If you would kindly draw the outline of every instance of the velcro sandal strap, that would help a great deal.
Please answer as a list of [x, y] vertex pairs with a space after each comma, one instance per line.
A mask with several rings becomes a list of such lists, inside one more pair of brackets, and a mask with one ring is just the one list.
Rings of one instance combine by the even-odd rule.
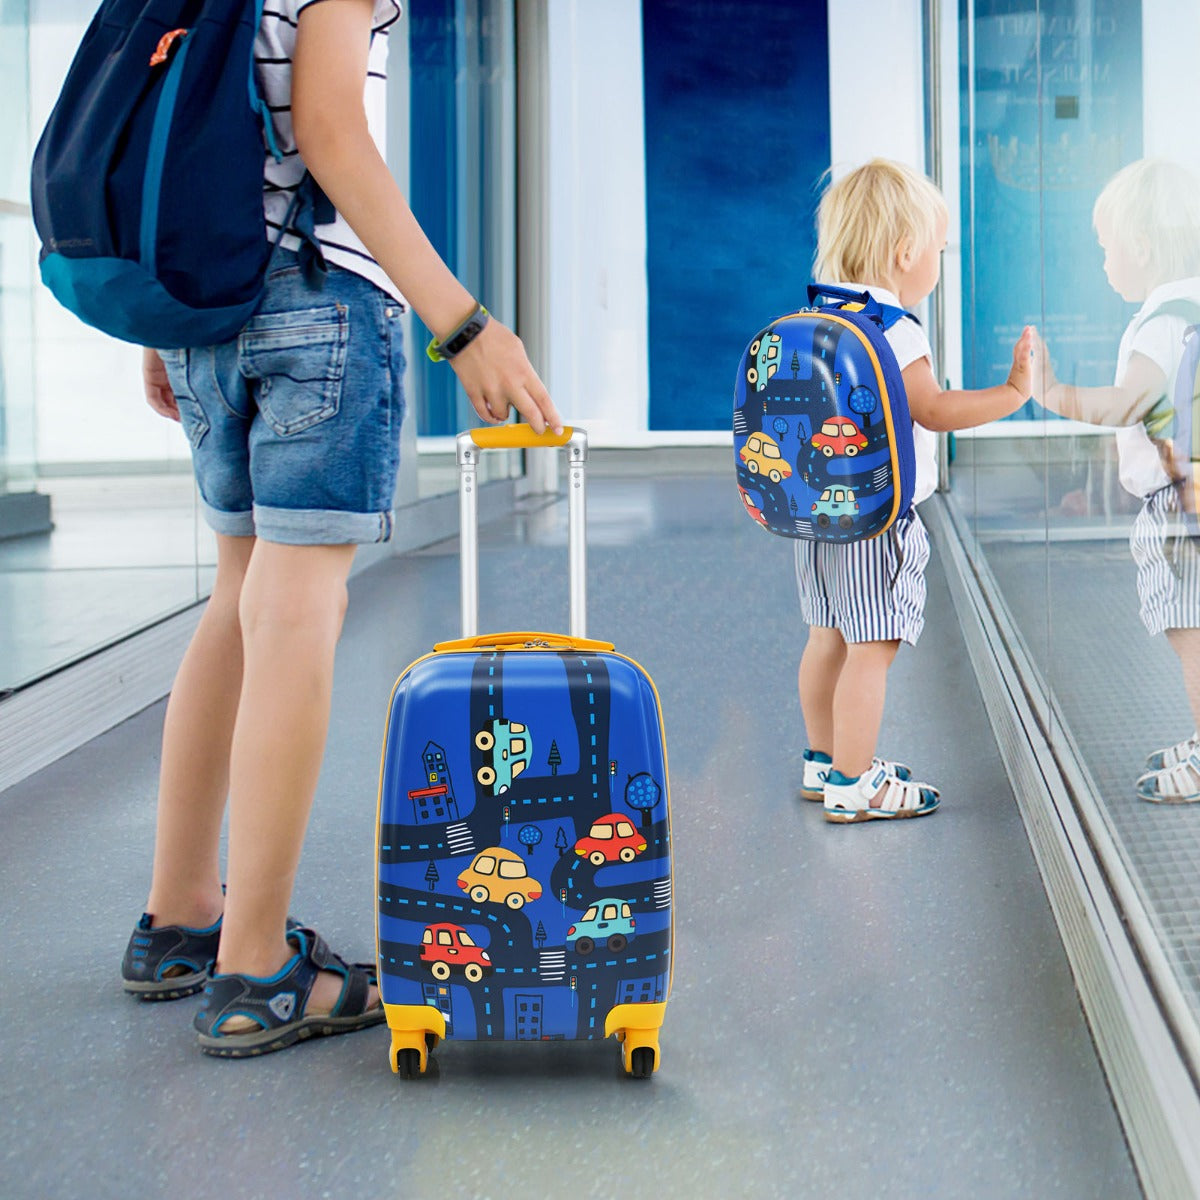
[[334, 1017], [358, 1016], [366, 1011], [369, 989], [375, 982], [375, 964], [357, 963], [346, 967], [347, 972], [343, 989], [330, 1015]]
[[881, 811], [898, 812], [920, 810], [928, 805], [931, 792], [936, 799], [936, 790], [915, 782], [900, 779], [889, 774], [884, 783], [878, 807]]

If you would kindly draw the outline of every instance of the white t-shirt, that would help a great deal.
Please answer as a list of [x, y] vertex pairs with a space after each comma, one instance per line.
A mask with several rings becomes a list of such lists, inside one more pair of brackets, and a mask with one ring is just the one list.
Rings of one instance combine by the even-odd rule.
[[[1184, 316], [1166, 313], [1148, 320], [1154, 311], [1172, 300], [1187, 299], [1200, 306], [1200, 278], [1194, 277], [1158, 286], [1150, 293], [1124, 332], [1118, 352], [1115, 380], [1118, 387], [1124, 378], [1133, 354], [1138, 353], [1154, 362], [1162, 371], [1170, 388], [1182, 356], [1184, 332], [1190, 323]], [[1116, 429], [1120, 483], [1133, 495], [1145, 498], [1172, 482], [1163, 467], [1159, 451], [1140, 423]]]
[[[275, 239], [306, 168], [296, 148], [291, 119], [292, 62], [299, 16], [304, 9], [322, 0], [266, 0], [254, 50], [259, 89], [274, 119], [277, 144], [284, 157], [279, 162], [268, 152], [264, 170], [264, 207], [269, 237]], [[402, 15], [399, 0], [375, 0], [368, 74], [364, 90], [364, 102], [370, 133], [382, 154], [385, 143], [387, 29]], [[361, 275], [404, 304], [404, 298], [339, 213], [333, 222], [316, 226], [316, 233], [327, 261]], [[293, 235], [284, 235], [281, 245], [286, 249], [296, 250], [301, 242]]]
[[[916, 470], [913, 497], [914, 504], [927, 499], [937, 488], [937, 435], [913, 421], [913, 435]], [[932, 349], [923, 326], [913, 320], [901, 319], [894, 323], [884, 334], [896, 357], [900, 371], [924, 356], [932, 362]], [[903, 307], [896, 295], [883, 288], [854, 283], [839, 283], [838, 287], [859, 291], [865, 290], [880, 303], [899, 308]]]

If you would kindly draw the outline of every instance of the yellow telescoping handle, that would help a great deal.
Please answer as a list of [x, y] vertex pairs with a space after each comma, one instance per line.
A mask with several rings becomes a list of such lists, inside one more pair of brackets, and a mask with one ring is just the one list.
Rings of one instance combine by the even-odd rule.
[[493, 648], [502, 649], [510, 647], [531, 649], [566, 650], [597, 653], [615, 651], [614, 643], [591, 639], [574, 637], [540, 631], [510, 632], [482, 635], [445, 641], [435, 644], [434, 653], [450, 651], [470, 651]]
[[573, 427], [567, 425], [561, 434], [555, 434], [548, 428], [543, 434], [536, 434], [529, 425], [521, 422], [495, 427], [477, 428], [469, 431], [471, 439], [480, 449], [521, 449], [543, 447], [560, 447], [566, 445], [575, 433]]
[[456, 439], [456, 455], [459, 472], [460, 513], [460, 560], [462, 639], [470, 639], [478, 635], [478, 550], [477, 469], [479, 457], [487, 449], [565, 449], [568, 462], [567, 498], [568, 502], [569, 632], [572, 638], [586, 640], [586, 536], [585, 469], [587, 461], [587, 437], [585, 431], [576, 427], [566, 427], [561, 434], [535, 434], [529, 425], [519, 423], [505, 426], [473, 429], [459, 434]]

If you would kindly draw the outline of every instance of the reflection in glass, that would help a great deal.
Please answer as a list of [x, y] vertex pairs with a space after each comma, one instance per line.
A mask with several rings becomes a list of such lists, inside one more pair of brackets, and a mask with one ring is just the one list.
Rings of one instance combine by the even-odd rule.
[[1195, 479], [1200, 307], [1200, 179], [1188, 151], [1196, 85], [1186, 73], [1162, 68], [1200, 40], [1200, 11], [1163, 0], [1029, 0], [963, 0], [963, 60], [964, 377], [987, 363], [1006, 321], [1028, 320], [1040, 329], [1047, 372], [1027, 418], [958, 450], [953, 494], [972, 514], [987, 578], [995, 582], [1014, 649], [1032, 665], [1031, 686], [1045, 688], [1038, 717], [1056, 753], [1092, 791], [1077, 802], [1098, 843], [1116, 850], [1106, 867], [1127, 896], [1131, 927], [1154, 930], [1145, 958], [1170, 964], [1157, 983], [1172, 1012], [1191, 1011], [1190, 1045], [1200, 1044], [1200, 767], [1194, 733], [1200, 722], [1200, 566]]

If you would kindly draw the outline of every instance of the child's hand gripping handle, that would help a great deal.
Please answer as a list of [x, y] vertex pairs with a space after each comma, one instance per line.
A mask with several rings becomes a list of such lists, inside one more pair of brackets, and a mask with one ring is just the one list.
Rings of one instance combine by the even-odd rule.
[[586, 639], [586, 539], [585, 472], [588, 442], [584, 431], [567, 426], [560, 435], [549, 430], [538, 435], [527, 425], [519, 423], [497, 427], [475, 429], [459, 434], [456, 441], [460, 489], [460, 568], [462, 637], [471, 639], [478, 634], [478, 552], [477, 465], [480, 452], [490, 449], [566, 448], [569, 468], [567, 487], [570, 615], [569, 630], [572, 638]]

